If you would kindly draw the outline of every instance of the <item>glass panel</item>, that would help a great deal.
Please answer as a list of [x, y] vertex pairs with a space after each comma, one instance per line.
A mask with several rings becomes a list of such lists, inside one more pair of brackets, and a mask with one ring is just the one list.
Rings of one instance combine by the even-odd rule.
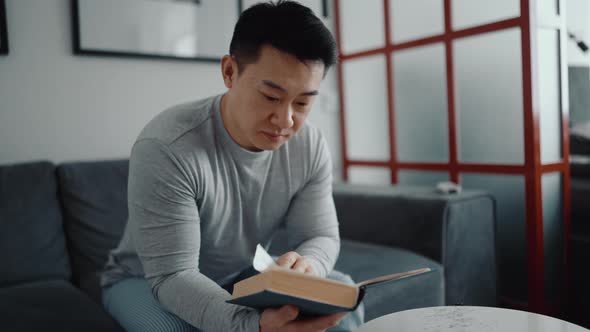
[[365, 184], [385, 185], [386, 186], [391, 184], [391, 173], [389, 168], [377, 167], [351, 166], [348, 171], [348, 178], [350, 183]]
[[562, 156], [561, 145], [561, 111], [560, 103], [559, 48], [559, 36], [557, 30], [549, 29], [538, 29], [538, 63], [539, 83], [540, 113], [541, 163], [559, 162]]
[[524, 164], [522, 74], [520, 28], [516, 28], [455, 40], [453, 44], [456, 105], [459, 151], [459, 159], [464, 162], [502, 164]]
[[520, 0], [496, 0], [492, 1], [486, 0], [452, 0], [451, 6], [452, 20], [452, 26], [454, 30], [462, 29], [503, 20], [520, 16]]
[[545, 286], [546, 298], [550, 301], [554, 303], [558, 301], [562, 289], [565, 267], [563, 258], [564, 250], [563, 205], [563, 196], [562, 178], [561, 173], [552, 173], [542, 175], [543, 218], [544, 251], [545, 265]]
[[411, 185], [423, 185], [435, 187], [438, 182], [449, 181], [449, 175], [447, 172], [431, 171], [404, 170], [403, 170], [398, 171], [398, 184]]
[[390, 159], [389, 128], [388, 124], [386, 72], [385, 56], [381, 55], [360, 58], [344, 62], [343, 71], [344, 97], [345, 105], [347, 150], [349, 159], [386, 161]]
[[[577, 40], [584, 41], [588, 45], [590, 41], [590, 26], [588, 22], [590, 22], [590, 1], [586, 0], [564, 0], [562, 4], [565, 7], [567, 31], [573, 33]], [[580, 49], [576, 42], [568, 38], [565, 42], [567, 49], [567, 62], [569, 66], [573, 66], [588, 67], [590, 63], [590, 53]]]
[[341, 42], [341, 46], [343, 54], [348, 54], [365, 50], [384, 47], [385, 39], [384, 25], [383, 0], [365, 0], [361, 1], [355, 0], [340, 0], [340, 20]]
[[496, 238], [499, 269], [499, 275], [500, 295], [523, 300], [527, 300], [527, 263], [526, 230], [525, 197], [525, 176], [517, 175], [461, 174], [461, 185], [467, 189], [481, 189], [489, 192], [495, 197], [497, 206], [496, 211]]
[[568, 75], [569, 85], [568, 83], [569, 112], [570, 126], [573, 127], [590, 121], [590, 94], [587, 92], [590, 91], [590, 68], [585, 66], [568, 66]]
[[449, 161], [446, 68], [445, 51], [443, 43], [400, 51], [393, 54], [395, 120], [395, 130], [398, 160], [403, 161], [428, 162], [445, 162]]
[[444, 33], [444, 8], [442, 0], [390, 0], [390, 15], [391, 21], [390, 28], [390, 32], [394, 43], [398, 43], [432, 36]]

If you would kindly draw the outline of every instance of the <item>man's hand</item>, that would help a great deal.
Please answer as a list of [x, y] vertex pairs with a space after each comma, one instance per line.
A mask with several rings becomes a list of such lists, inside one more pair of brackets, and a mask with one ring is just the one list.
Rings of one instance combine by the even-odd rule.
[[298, 308], [292, 305], [286, 305], [277, 309], [268, 308], [262, 312], [259, 324], [260, 328], [260, 332], [289, 332], [293, 331], [312, 332], [318, 332], [323, 331], [338, 324], [341, 319], [349, 313], [347, 312], [334, 314], [311, 319], [301, 320], [295, 321], [299, 312]]
[[276, 262], [279, 266], [283, 267], [300, 272], [310, 274], [316, 274], [312, 266], [306, 257], [302, 256], [295, 252], [291, 251], [284, 254], [278, 258]]

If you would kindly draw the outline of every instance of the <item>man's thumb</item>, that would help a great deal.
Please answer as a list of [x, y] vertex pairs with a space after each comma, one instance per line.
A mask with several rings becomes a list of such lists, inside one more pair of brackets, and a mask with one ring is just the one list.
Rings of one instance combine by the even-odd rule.
[[282, 321], [287, 322], [291, 321], [297, 318], [299, 311], [299, 310], [296, 306], [290, 305], [285, 305], [279, 309], [277, 313]]

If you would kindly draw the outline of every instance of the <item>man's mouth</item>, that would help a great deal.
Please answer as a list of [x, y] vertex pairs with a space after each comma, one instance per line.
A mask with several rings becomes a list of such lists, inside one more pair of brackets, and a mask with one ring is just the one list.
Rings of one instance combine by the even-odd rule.
[[284, 135], [262, 131], [262, 134], [268, 139], [273, 142], [277, 142], [281, 140], [282, 138], [287, 136], [288, 135]]

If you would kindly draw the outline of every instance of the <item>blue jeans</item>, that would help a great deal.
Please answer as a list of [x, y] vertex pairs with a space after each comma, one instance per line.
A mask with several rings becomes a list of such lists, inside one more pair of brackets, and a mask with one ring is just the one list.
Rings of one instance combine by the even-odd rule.
[[[185, 332], [200, 332], [200, 330], [163, 308], [152, 295], [150, 287], [147, 280], [138, 278], [131, 278], [119, 282], [103, 290], [103, 304], [105, 308], [119, 323], [127, 332], [148, 332], [152, 331], [165, 332], [180, 331]], [[364, 322], [364, 308], [362, 304], [356, 310], [348, 315], [336, 326], [328, 330], [329, 332], [344, 331], [350, 331], [356, 328]], [[333, 271], [327, 278], [352, 284], [353, 282], [349, 276], [338, 271]]]

